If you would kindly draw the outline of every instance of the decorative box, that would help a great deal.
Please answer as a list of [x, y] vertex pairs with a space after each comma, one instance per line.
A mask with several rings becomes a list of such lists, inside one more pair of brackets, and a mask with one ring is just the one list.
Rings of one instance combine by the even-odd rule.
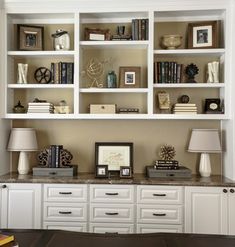
[[51, 176], [55, 177], [66, 176], [76, 176], [77, 174], [77, 165], [73, 165], [66, 167], [54, 168], [42, 167], [44, 166], [33, 167], [33, 176]]
[[116, 112], [116, 105], [114, 104], [90, 104], [90, 113], [93, 114], [115, 114]]
[[146, 169], [147, 177], [152, 178], [164, 178], [168, 177], [177, 178], [190, 178], [191, 176], [191, 170], [183, 166], [180, 166], [179, 169], [174, 170], [170, 170], [158, 169], [154, 168], [154, 166], [147, 166]]

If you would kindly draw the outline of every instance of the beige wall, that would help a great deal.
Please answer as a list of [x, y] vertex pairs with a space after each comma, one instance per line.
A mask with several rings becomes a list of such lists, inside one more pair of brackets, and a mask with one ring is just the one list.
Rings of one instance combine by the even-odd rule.
[[[28, 121], [14, 120], [14, 127], [34, 127], [37, 131], [38, 140], [40, 149], [53, 144], [64, 144], [62, 145], [74, 155], [73, 164], [79, 164], [79, 172], [94, 172], [95, 151], [94, 147], [95, 142], [134, 142], [134, 173], [143, 173], [146, 165], [151, 165], [155, 160], [159, 158], [157, 154], [161, 145], [166, 144], [170, 144], [174, 146], [176, 150], [176, 158], [183, 165], [191, 169], [195, 174], [199, 160], [199, 154], [190, 153], [186, 152], [190, 134], [191, 128], [219, 128], [219, 121], [203, 121], [149, 120], [50, 120], [30, 120]], [[211, 154], [212, 170], [212, 174], [221, 174], [220, 154]], [[16, 167], [18, 155], [14, 154], [14, 167]], [[32, 159], [32, 166], [36, 165], [35, 159]]]

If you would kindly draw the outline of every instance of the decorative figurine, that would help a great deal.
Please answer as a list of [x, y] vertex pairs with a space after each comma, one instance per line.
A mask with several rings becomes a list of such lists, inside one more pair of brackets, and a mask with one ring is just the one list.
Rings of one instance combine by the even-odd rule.
[[63, 29], [59, 29], [55, 31], [57, 32], [51, 35], [54, 39], [54, 43], [53, 41], [54, 46], [54, 50], [60, 51], [61, 50], [69, 50], [70, 48], [70, 37], [67, 31], [61, 30]]
[[185, 74], [188, 76], [188, 80], [187, 83], [197, 83], [194, 79], [196, 74], [198, 74], [199, 70], [197, 66], [195, 64], [191, 63], [192, 64], [187, 65], [185, 70]]
[[17, 105], [14, 106], [13, 111], [15, 113], [25, 113], [26, 111], [25, 107], [23, 105], [22, 106], [20, 101], [18, 101]]
[[173, 160], [176, 154], [175, 148], [173, 146], [166, 144], [160, 147], [159, 155], [162, 160]]
[[208, 66], [207, 71], [208, 77], [207, 82], [210, 83], [219, 83], [219, 62], [215, 61], [208, 63]]
[[37, 69], [36, 70], [34, 74], [34, 77], [37, 82], [37, 83], [41, 83], [44, 84], [49, 83], [51, 82], [52, 74], [50, 70], [45, 67], [40, 67]]
[[29, 64], [18, 63], [18, 78], [17, 83], [20, 84], [26, 84], [27, 82], [28, 65]]

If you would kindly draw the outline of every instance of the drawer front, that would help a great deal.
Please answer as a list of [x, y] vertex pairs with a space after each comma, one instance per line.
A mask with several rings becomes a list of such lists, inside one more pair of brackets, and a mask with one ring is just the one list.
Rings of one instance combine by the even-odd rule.
[[79, 203], [44, 203], [44, 221], [86, 221], [87, 219], [87, 204]]
[[115, 205], [107, 204], [91, 204], [90, 209], [90, 220], [93, 222], [125, 222], [132, 223], [134, 219], [134, 206], [132, 205], [119, 205], [113, 204]]
[[144, 186], [137, 186], [137, 203], [141, 203], [168, 204], [182, 204], [183, 202], [183, 189], [182, 187], [172, 186], [151, 186], [145, 185], [147, 186], [142, 185]]
[[47, 229], [64, 230], [70, 231], [83, 232], [87, 232], [87, 223], [83, 223], [65, 222], [44, 222], [43, 227], [43, 229]]
[[172, 225], [150, 224], [137, 224], [137, 233], [156, 233], [160, 232], [171, 233], [181, 233], [183, 232], [182, 225]]
[[126, 185], [91, 185], [90, 188], [90, 201], [93, 202], [101, 202], [110, 203], [108, 202], [115, 203], [133, 203], [134, 193], [134, 186]]
[[153, 223], [172, 224], [182, 224], [182, 206], [174, 205], [152, 205], [154, 206], [148, 205], [138, 205], [137, 208], [137, 222], [140, 223]]
[[86, 202], [87, 200], [87, 185], [75, 185], [55, 184], [47, 184], [45, 185], [44, 186], [44, 201], [53, 202]]
[[114, 224], [104, 223], [91, 223], [90, 226], [89, 232], [94, 233], [105, 233], [116, 234], [114, 233], [123, 234], [134, 233], [134, 225], [132, 224], [120, 224], [116, 223], [114, 226]]

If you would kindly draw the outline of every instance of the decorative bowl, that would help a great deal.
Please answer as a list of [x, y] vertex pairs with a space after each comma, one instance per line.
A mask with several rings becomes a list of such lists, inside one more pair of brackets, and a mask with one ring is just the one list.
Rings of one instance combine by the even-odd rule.
[[182, 37], [183, 36], [175, 34], [177, 35], [163, 35], [161, 39], [161, 43], [164, 48], [169, 49], [175, 49], [179, 47], [182, 43]]

